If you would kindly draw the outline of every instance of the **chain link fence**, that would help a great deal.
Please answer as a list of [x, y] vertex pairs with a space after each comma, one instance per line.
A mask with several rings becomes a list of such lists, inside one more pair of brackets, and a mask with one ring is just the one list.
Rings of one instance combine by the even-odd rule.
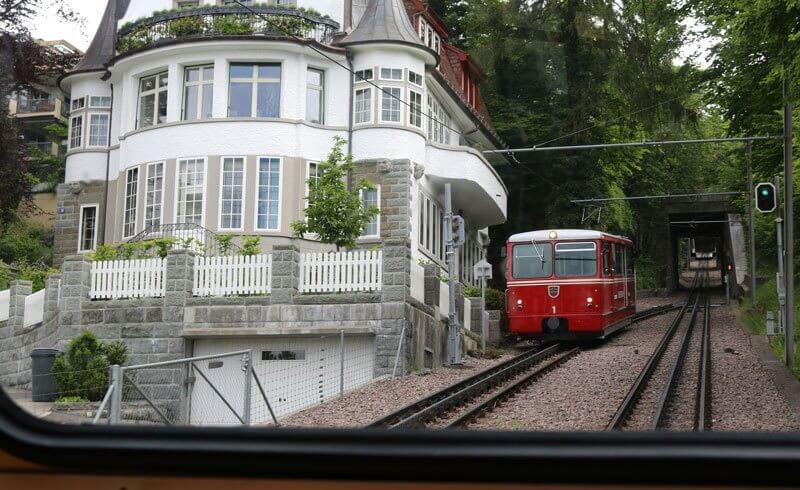
[[281, 417], [312, 407], [369, 383], [374, 379], [375, 361], [375, 339], [373, 335], [346, 335], [342, 332], [328, 335], [274, 338], [201, 339], [193, 341], [195, 357], [133, 366], [112, 366], [102, 402], [94, 415], [93, 423], [126, 424], [219, 426], [242, 425], [279, 425]]

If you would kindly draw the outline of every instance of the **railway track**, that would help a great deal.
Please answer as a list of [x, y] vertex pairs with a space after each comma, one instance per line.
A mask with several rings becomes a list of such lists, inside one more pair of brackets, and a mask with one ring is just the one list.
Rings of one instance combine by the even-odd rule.
[[[579, 353], [580, 347], [566, 347], [555, 342], [538, 349], [532, 349], [408, 405], [369, 424], [367, 428], [419, 428], [435, 424], [441, 427], [463, 427], [482, 414], [491, 410], [546, 373]], [[683, 304], [669, 304], [648, 309], [634, 315], [632, 323], [682, 308]]]
[[710, 353], [710, 322], [711, 310], [710, 297], [704, 292], [708, 281], [708, 271], [699, 271], [695, 277], [688, 301], [682, 307], [671, 323], [667, 330], [607, 426], [606, 430], [617, 430], [624, 429], [645, 390], [652, 384], [655, 371], [662, 361], [665, 362], [664, 357], [688, 313], [688, 323], [677, 339], [678, 352], [667, 367], [667, 377], [665, 382], [657, 393], [656, 402], [650, 415], [648, 428], [653, 430], [666, 428], [670, 410], [678, 404], [675, 393], [685, 367], [685, 363], [697, 322], [699, 312], [702, 310], [703, 316], [700, 346], [699, 365], [694, 407], [693, 428], [697, 431], [709, 430], [710, 426], [710, 382], [711, 378]]

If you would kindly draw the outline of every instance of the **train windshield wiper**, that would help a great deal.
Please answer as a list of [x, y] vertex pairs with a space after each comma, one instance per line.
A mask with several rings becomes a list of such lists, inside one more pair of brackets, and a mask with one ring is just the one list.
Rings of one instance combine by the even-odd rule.
[[540, 261], [542, 271], [543, 269], [544, 271], [544, 264], [547, 262], [544, 258], [543, 252], [543, 248], [540, 250], [537, 246], [535, 242], [536, 241], [531, 240], [531, 243]]

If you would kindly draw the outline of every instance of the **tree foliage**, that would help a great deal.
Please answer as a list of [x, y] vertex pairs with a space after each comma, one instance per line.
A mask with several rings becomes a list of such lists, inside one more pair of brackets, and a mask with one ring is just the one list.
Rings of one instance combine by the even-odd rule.
[[380, 213], [376, 206], [365, 207], [362, 202], [361, 194], [365, 190], [375, 189], [374, 185], [362, 178], [354, 187], [348, 188], [347, 180], [354, 168], [352, 154], [345, 155], [343, 151], [345, 140], [335, 136], [333, 147], [327, 159], [319, 165], [319, 178], [309, 178], [307, 182], [308, 188], [308, 205], [305, 211], [306, 220], [294, 221], [291, 225], [296, 236], [300, 237], [308, 233], [315, 233], [321, 242], [337, 245], [337, 250], [342, 247], [355, 247], [357, 239], [362, 235], [365, 228], [373, 217]]

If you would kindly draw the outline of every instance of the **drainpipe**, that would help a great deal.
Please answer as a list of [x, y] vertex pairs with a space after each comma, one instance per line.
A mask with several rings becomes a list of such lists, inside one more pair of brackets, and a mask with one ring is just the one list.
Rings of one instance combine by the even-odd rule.
[[[107, 229], [108, 219], [108, 204], [109, 188], [110, 166], [110, 148], [107, 152], [106, 172], [105, 183], [104, 199], [103, 212], [103, 229], [100, 244], [106, 244], [105, 237]], [[109, 111], [108, 146], [111, 146], [112, 127], [114, 99], [114, 87], [113, 83], [110, 83], [111, 93], [111, 105]], [[110, 74], [107, 72], [105, 76]]]
[[[348, 125], [347, 150], [348, 155], [352, 155], [353, 124], [354, 126], [354, 112], [353, 107], [354, 99], [354, 83], [353, 60], [353, 52], [348, 48], [346, 55], [349, 71], [349, 90]], [[353, 183], [352, 171], [347, 179], [348, 186], [348, 190], [352, 189]]]

